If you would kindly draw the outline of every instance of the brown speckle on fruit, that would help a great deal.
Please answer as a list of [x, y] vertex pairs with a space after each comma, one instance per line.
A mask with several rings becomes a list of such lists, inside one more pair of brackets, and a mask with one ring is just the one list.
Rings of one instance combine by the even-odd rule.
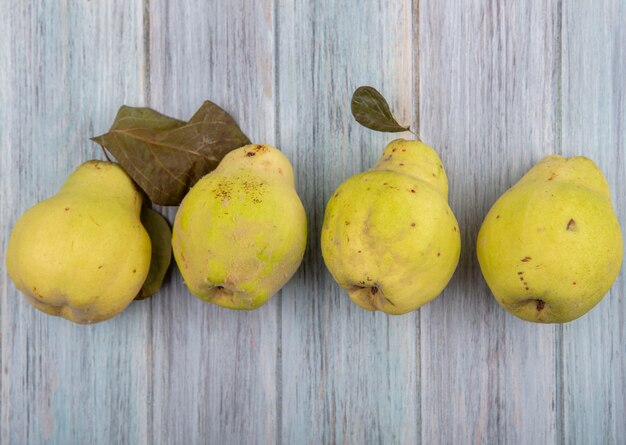
[[523, 262], [530, 262], [528, 261], [532, 260], [532, 258], [527, 256], [522, 259], [520, 260]]
[[575, 280], [574, 282], [571, 283], [574, 285], [576, 285], [577, 284]]
[[415, 189], [410, 189], [411, 194], [412, 193], [415, 193]]
[[217, 198], [221, 198], [222, 200], [226, 200], [230, 199], [230, 184], [225, 181], [218, 184], [214, 192]]
[[523, 275], [524, 272], [520, 271], [516, 273], [519, 275]]
[[498, 215], [497, 214], [496, 219], [499, 219], [500, 217], [500, 215]]
[[440, 257], [441, 256], [441, 252], [437, 252], [437, 256]]
[[71, 209], [69, 207], [64, 207], [66, 208], [63, 210], [68, 211]]
[[411, 227], [415, 227], [416, 225], [416, 223], [411, 223]]
[[538, 299], [536, 305], [536, 307], [537, 311], [541, 311], [543, 310], [545, 306], [545, 302], [542, 300]]
[[558, 174], [554, 172], [551, 172], [550, 176], [548, 177], [548, 181], [552, 181], [554, 179], [558, 176]]
[[379, 289], [375, 286], [373, 286], [372, 288], [371, 286], [371, 290], [370, 288], [372, 295], [373, 295], [377, 294], [378, 290]]
[[574, 219], [570, 219], [566, 227], [566, 230], [571, 231], [575, 231], [577, 230], [576, 223]]
[[399, 166], [404, 166], [404, 163], [399, 163]]
[[247, 152], [246, 155], [247, 157], [251, 157], [255, 156], [256, 153], [251, 151]]
[[133, 273], [136, 273], [136, 269], [133, 269]]

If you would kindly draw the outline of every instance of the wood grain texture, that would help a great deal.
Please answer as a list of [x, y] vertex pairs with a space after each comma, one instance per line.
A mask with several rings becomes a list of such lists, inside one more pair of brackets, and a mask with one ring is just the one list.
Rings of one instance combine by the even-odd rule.
[[407, 122], [411, 122], [414, 100], [412, 1], [316, 2], [281, 0], [278, 4], [279, 145], [293, 160], [298, 186], [309, 216], [309, 246], [301, 270], [282, 292], [281, 324], [282, 390], [282, 443], [314, 444], [321, 443], [414, 443], [418, 440], [420, 424], [418, 396], [419, 370], [417, 362], [419, 332], [416, 313], [395, 317], [366, 312], [355, 305], [333, 280], [323, 263], [319, 241], [325, 205], [336, 187], [351, 175], [370, 168], [379, 158], [386, 143], [398, 136], [374, 133], [359, 126], [352, 118], [349, 105], [352, 92], [360, 85], [374, 85], [393, 101], [392, 107]]
[[[173, 282], [152, 301], [152, 336], [153, 406], [151, 443], [213, 443], [217, 444], [244, 443], [276, 443], [278, 431], [277, 381], [278, 315], [278, 296], [256, 311], [233, 311], [203, 302], [190, 294], [176, 270]], [[150, 105], [168, 114], [188, 118], [205, 99], [213, 100], [232, 114], [252, 141], [275, 144], [274, 31], [273, 3], [269, 1], [251, 2], [247, 1], [211, 2], [202, 1], [174, 2], [151, 0], [149, 9], [150, 87], [151, 94]], [[167, 211], [172, 222], [176, 209]]]
[[[626, 4], [619, 0], [602, 0], [592, 4], [563, 2], [563, 23], [562, 134], [563, 154], [567, 156], [582, 155], [592, 158], [606, 175], [623, 233], [626, 226], [626, 33]], [[590, 444], [623, 444], [626, 439], [626, 269], [623, 267], [612, 289], [590, 313], [575, 321], [563, 326], [563, 429], [565, 443]]]
[[144, 443], [148, 428], [146, 348], [149, 314], [136, 304], [112, 320], [93, 326], [81, 326], [37, 311], [21, 297], [5, 273], [4, 256], [10, 228], [20, 214], [37, 202], [56, 193], [68, 174], [84, 160], [101, 156], [100, 151], [88, 139], [96, 131], [106, 129], [121, 102], [143, 102], [143, 51], [141, 35], [142, 2], [22, 2], [3, 5], [1, 17], [2, 49], [0, 122], [1, 128], [1, 183], [2, 263], [0, 312], [2, 377], [1, 389], [0, 442], [4, 444], [67, 443]]
[[[12, 2], [0, 0], [0, 238], [3, 255], [11, 228], [22, 211], [54, 193], [81, 161], [102, 155], [87, 138], [108, 128], [120, 104], [147, 105], [179, 118], [187, 118], [208, 98], [230, 111], [252, 141], [275, 144], [292, 160], [298, 189], [308, 213], [309, 243], [302, 267], [277, 297], [255, 312], [234, 312], [205, 303], [190, 295], [176, 270], [164, 290], [151, 299], [135, 303], [113, 320], [83, 327], [36, 311], [17, 292], [0, 262], [0, 444], [9, 444], [330, 443], [540, 443], [621, 444], [626, 442], [626, 274], [623, 268], [613, 289], [590, 314], [564, 326], [543, 326], [520, 321], [499, 308], [482, 278], [475, 256], [476, 234], [492, 202], [543, 156], [552, 153], [593, 157], [607, 177], [622, 226], [626, 228], [626, 29], [626, 4], [621, 0], [599, 0], [592, 3], [533, 0], [527, 2], [430, 0], [340, 2], [332, 0], [186, 1], [165, 0]], [[463, 251], [458, 270], [444, 294], [417, 312], [396, 318], [358, 308], [334, 282], [322, 261], [319, 240], [324, 207], [335, 188], [346, 178], [373, 165], [392, 136], [358, 127], [349, 112], [350, 93], [362, 84], [373, 85], [392, 101], [392, 108], [440, 153], [450, 180], [450, 199], [462, 232]], [[176, 207], [163, 210], [172, 222]]]
[[424, 140], [440, 151], [450, 179], [451, 206], [457, 217], [462, 234], [462, 253], [457, 273], [441, 297], [421, 309], [421, 373], [422, 443], [554, 443], [557, 437], [555, 407], [557, 383], [556, 371], [555, 328], [520, 321], [500, 308], [483, 280], [476, 257], [475, 242], [482, 219], [499, 195], [511, 186], [542, 156], [559, 151], [557, 125], [558, 83], [558, 11], [555, 4], [538, 1], [508, 3], [487, 1], [467, 2], [460, 9], [457, 1], [421, 0], [419, 13], [420, 107], [420, 133]]

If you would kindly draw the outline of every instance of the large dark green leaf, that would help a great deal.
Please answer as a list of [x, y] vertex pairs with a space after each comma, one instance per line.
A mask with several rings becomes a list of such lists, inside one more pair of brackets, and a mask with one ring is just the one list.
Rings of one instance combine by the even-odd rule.
[[164, 217], [152, 209], [144, 207], [141, 212], [141, 222], [148, 233], [151, 241], [152, 251], [150, 267], [148, 275], [138, 295], [135, 299], [140, 300], [152, 296], [160, 289], [171, 261], [171, 240], [172, 234], [169, 226]]
[[399, 132], [410, 131], [410, 127], [401, 125], [394, 117], [386, 100], [375, 88], [368, 86], [360, 86], [353, 94], [351, 102], [351, 110], [354, 117], [361, 125], [373, 130], [383, 132]]
[[250, 143], [231, 116], [214, 103], [207, 100], [187, 123], [161, 114], [149, 108], [121, 107], [109, 132], [91, 139], [110, 152], [132, 178], [146, 193], [153, 203], [163, 205], [178, 205], [187, 192], [200, 178], [214, 169], [225, 155], [232, 150]]

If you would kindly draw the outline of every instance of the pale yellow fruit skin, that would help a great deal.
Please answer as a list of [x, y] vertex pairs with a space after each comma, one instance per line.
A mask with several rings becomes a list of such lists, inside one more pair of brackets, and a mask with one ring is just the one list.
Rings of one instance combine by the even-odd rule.
[[254, 309], [260, 307], [290, 279], [301, 263], [306, 245], [306, 214], [294, 186], [293, 170], [287, 158], [277, 149], [269, 145], [256, 144], [242, 147], [227, 154], [215, 170], [198, 181], [183, 200], [175, 218], [172, 244], [175, 258], [185, 282], [192, 293], [201, 299], [230, 309]]
[[97, 161], [90, 161], [83, 164], [70, 176], [57, 194], [26, 211], [17, 221], [9, 240], [6, 260], [8, 272], [16, 286], [33, 306], [51, 315], [60, 316], [78, 323], [93, 323], [111, 318], [127, 307], [138, 293], [148, 273], [151, 255], [150, 240], [140, 221], [141, 197], [129, 177], [117, 164]]
[[593, 161], [584, 157], [564, 158], [556, 155], [546, 157], [524, 175], [519, 182], [500, 197], [487, 214], [478, 235], [477, 254], [482, 272], [497, 301], [508, 311], [525, 320], [543, 323], [564, 323], [582, 316], [597, 304], [609, 290], [619, 271], [623, 256], [623, 242], [619, 224], [611, 202], [609, 187], [602, 173]]
[[323, 258], [331, 274], [341, 287], [347, 290], [352, 300], [364, 309], [381, 311], [391, 314], [402, 314], [415, 310], [440, 294], [451, 278], [457, 265], [460, 253], [460, 235], [457, 221], [447, 202], [448, 186], [447, 177], [440, 159], [434, 150], [421, 142], [398, 139], [387, 145], [378, 164], [372, 169], [347, 179], [335, 192], [329, 201], [325, 213], [321, 239]]

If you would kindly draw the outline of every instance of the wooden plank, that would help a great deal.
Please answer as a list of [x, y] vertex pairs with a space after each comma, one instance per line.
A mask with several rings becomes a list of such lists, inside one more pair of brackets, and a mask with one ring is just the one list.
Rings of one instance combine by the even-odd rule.
[[[68, 175], [84, 160], [101, 156], [100, 151], [87, 138], [107, 128], [121, 103], [143, 103], [142, 1], [118, 2], [81, 2], [18, 2], [4, 8], [0, 18], [0, 53], [2, 57], [0, 99], [0, 155], [1, 245], [4, 253], [10, 229], [19, 215], [37, 202], [55, 193]], [[19, 294], [6, 275], [3, 256], [0, 275], [1, 385], [0, 443], [146, 443], [148, 426], [146, 346], [148, 314], [138, 305], [133, 305], [121, 315], [109, 321], [91, 326], [80, 326], [35, 310]]]
[[[622, 225], [626, 224], [625, 83], [626, 5], [618, 0], [600, 0], [592, 6], [561, 2], [544, 2], [506, 4], [484, 0], [460, 7], [454, 0], [420, 0], [418, 13], [410, 0], [364, 2], [357, 6], [324, 0], [316, 2], [170, 2], [154, 0], [116, 4], [84, 1], [43, 5], [16, 2], [0, 16], [0, 231], [3, 252], [13, 223], [24, 210], [55, 192], [66, 177], [82, 160], [102, 156], [86, 138], [107, 128], [119, 104], [148, 105], [180, 117], [188, 117], [206, 97], [231, 110], [252, 140], [277, 144], [294, 163], [298, 189], [309, 213], [310, 241], [303, 267], [281, 294], [257, 312], [231, 312], [198, 301], [188, 293], [176, 271], [166, 289], [152, 300], [134, 304], [116, 319], [94, 326], [78, 326], [37, 312], [21, 298], [0, 267], [0, 443], [332, 443], [461, 443], [472, 442], [551, 443], [623, 443], [626, 437], [626, 273], [623, 269], [612, 291], [590, 314], [561, 328], [521, 322], [498, 308], [482, 278], [475, 257], [475, 235], [490, 204], [546, 153], [583, 154], [594, 159], [606, 173]], [[360, 84], [376, 85], [415, 126], [418, 92], [421, 136], [439, 151], [449, 174], [451, 203], [463, 231], [463, 252], [459, 270], [445, 294], [418, 313], [400, 317], [370, 314], [354, 306], [326, 272], [318, 246], [324, 207], [335, 187], [347, 177], [372, 165], [391, 136], [372, 133], [355, 125], [349, 113], [349, 94]], [[419, 51], [414, 41], [419, 16]]]
[[359, 85], [370, 84], [380, 89], [392, 102], [392, 106], [405, 121], [411, 122], [414, 107], [413, 28], [411, 1], [334, 2], [330, 1], [305, 2], [282, 0], [278, 2], [278, 101], [279, 145], [293, 160], [298, 187], [309, 216], [309, 246], [302, 269], [282, 292], [282, 338], [282, 442], [287, 443], [415, 443], [419, 436], [419, 382], [417, 313], [394, 317], [365, 311], [356, 306], [331, 278], [322, 261], [319, 238], [325, 205], [336, 187], [347, 177], [371, 167], [378, 160], [386, 143], [398, 136], [371, 132], [361, 127], [352, 119], [349, 106], [351, 94]]
[[[237, 312], [203, 302], [190, 294], [176, 271], [172, 282], [153, 300], [152, 329], [154, 378], [153, 443], [212, 443], [219, 444], [242, 443], [274, 443], [277, 439], [277, 394], [278, 296], [261, 308], [250, 312]], [[246, 134], [255, 142], [275, 143], [274, 80], [274, 22], [272, 1], [252, 2], [241, 0], [226, 2], [208, 2], [197, 0], [186, 2], [172, 2], [151, 0], [149, 20], [151, 106], [174, 116], [187, 118], [208, 98], [232, 113]], [[172, 222], [176, 208], [167, 211]]]
[[[563, 27], [562, 50], [563, 69], [562, 86], [562, 128], [563, 154], [567, 156], [582, 155], [592, 158], [606, 175], [622, 228], [622, 233], [626, 236], [626, 203], [625, 198], [626, 180], [626, 32], [623, 25], [626, 21], [626, 4], [619, 0], [602, 0], [590, 4], [583, 2], [563, 2]], [[565, 443], [589, 444], [594, 443], [621, 444], [626, 442], [626, 269], [622, 266], [622, 270], [612, 289], [590, 313], [563, 327], [563, 422]]]
[[483, 218], [493, 202], [542, 156], [559, 151], [557, 126], [559, 13], [557, 2], [532, 1], [526, 2], [466, 2], [462, 9], [455, 0], [421, 0], [419, 4], [420, 132], [424, 140], [439, 150], [450, 179], [451, 205], [459, 221], [462, 237], [462, 255], [457, 272], [446, 292], [438, 299], [421, 310], [422, 443], [553, 443], [556, 439], [556, 382], [555, 328], [521, 321], [499, 307], [482, 278], [475, 254], [476, 236]]

